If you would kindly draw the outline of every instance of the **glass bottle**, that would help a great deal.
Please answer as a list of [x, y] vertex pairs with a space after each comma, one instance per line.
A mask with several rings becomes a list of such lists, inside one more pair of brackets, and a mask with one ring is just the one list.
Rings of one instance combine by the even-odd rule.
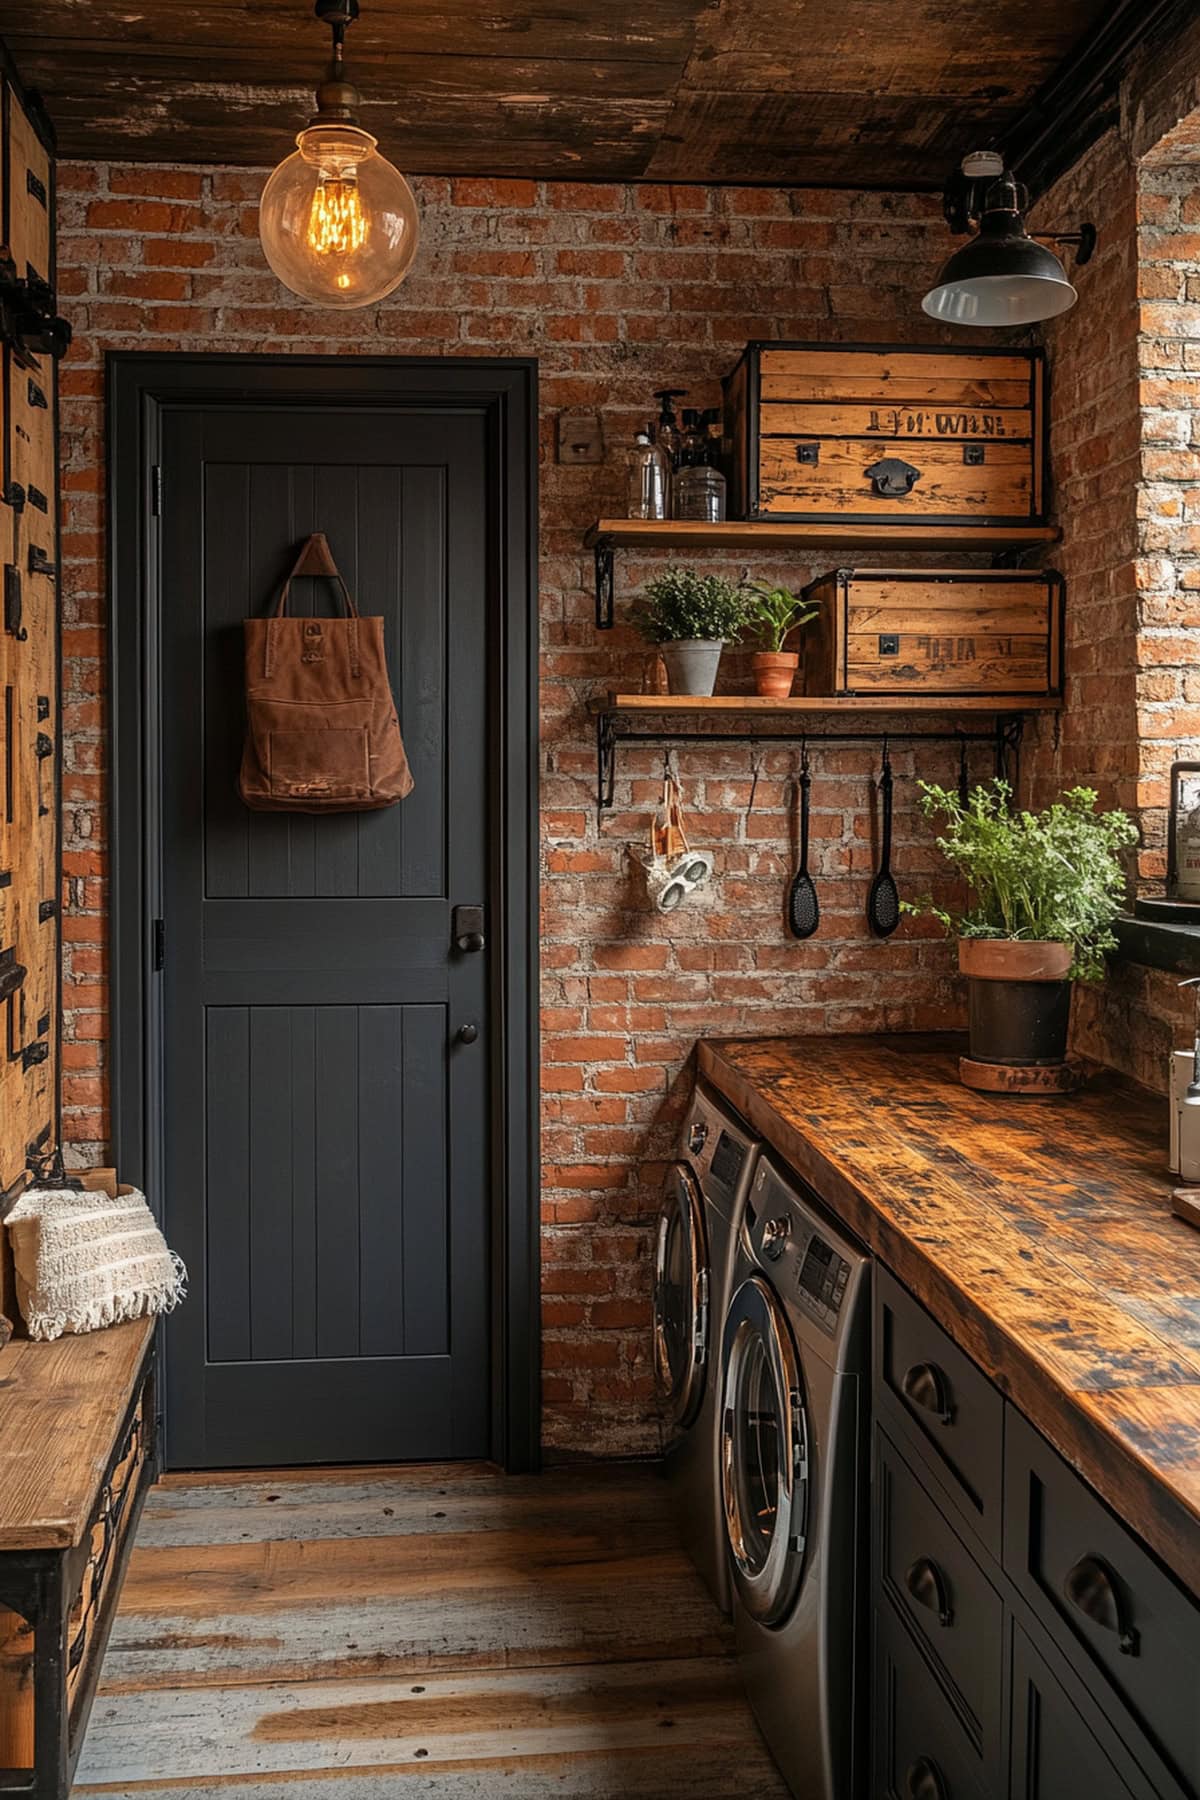
[[637, 432], [628, 460], [628, 517], [632, 519], [663, 520], [670, 516], [671, 473], [669, 460], [661, 447], [652, 442], [646, 432]]
[[681, 520], [715, 523], [723, 521], [726, 516], [727, 483], [721, 472], [705, 463], [699, 463], [683, 468], [676, 477], [673, 488], [674, 502], [674, 517]]

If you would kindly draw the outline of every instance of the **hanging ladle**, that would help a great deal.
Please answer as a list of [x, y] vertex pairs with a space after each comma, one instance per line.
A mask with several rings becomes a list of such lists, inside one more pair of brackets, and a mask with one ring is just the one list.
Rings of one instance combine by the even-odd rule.
[[814, 883], [808, 871], [811, 785], [811, 777], [806, 741], [802, 745], [801, 772], [797, 785], [799, 796], [799, 863], [788, 890], [786, 909], [788, 930], [795, 939], [804, 940], [816, 933], [820, 919], [819, 901]]
[[880, 937], [890, 936], [898, 926], [900, 919], [900, 903], [897, 887], [890, 868], [892, 843], [893, 779], [886, 737], [883, 746], [880, 781], [881, 813], [881, 846], [880, 865], [870, 888], [867, 905], [868, 924], [873, 933]]

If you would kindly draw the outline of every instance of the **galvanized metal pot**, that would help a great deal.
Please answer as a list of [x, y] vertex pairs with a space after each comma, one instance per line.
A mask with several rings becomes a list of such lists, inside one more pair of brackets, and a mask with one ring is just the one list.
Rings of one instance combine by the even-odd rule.
[[660, 647], [667, 673], [668, 687], [671, 694], [699, 697], [710, 697], [714, 690], [720, 659], [724, 646], [723, 640], [690, 639], [664, 643]]

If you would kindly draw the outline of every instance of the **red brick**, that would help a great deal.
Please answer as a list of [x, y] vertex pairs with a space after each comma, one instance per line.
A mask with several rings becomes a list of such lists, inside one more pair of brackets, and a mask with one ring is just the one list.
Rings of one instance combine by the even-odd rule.
[[457, 178], [451, 182], [451, 203], [456, 206], [505, 209], [512, 208], [524, 209], [534, 207], [537, 197], [537, 183], [531, 180], [515, 179], [495, 179]]

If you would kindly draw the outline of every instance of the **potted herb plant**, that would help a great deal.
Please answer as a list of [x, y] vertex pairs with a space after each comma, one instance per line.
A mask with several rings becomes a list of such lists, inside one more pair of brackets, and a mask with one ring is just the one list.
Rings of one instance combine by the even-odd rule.
[[934, 784], [920, 783], [924, 813], [945, 821], [937, 846], [967, 885], [971, 897], [967, 911], [954, 915], [926, 900], [905, 909], [930, 913], [959, 938], [959, 965], [969, 984], [969, 1056], [960, 1067], [967, 1085], [1009, 1091], [1057, 1091], [1068, 1085], [1066, 1058], [1072, 981], [1097, 981], [1104, 973], [1104, 953], [1116, 947], [1112, 924], [1122, 907], [1126, 883], [1119, 853], [1137, 840], [1137, 828], [1124, 811], [1097, 812], [1097, 793], [1085, 787], [1071, 789], [1038, 814], [1012, 808], [1010, 786], [999, 778], [973, 789], [966, 799]]
[[671, 567], [648, 582], [633, 610], [633, 622], [646, 639], [660, 648], [667, 671], [668, 685], [671, 694], [710, 696], [714, 689], [721, 653], [726, 643], [738, 641], [749, 619], [749, 600], [743, 588], [717, 575], [703, 575], [690, 568]]
[[746, 584], [751, 606], [751, 628], [766, 647], [753, 655], [752, 664], [756, 693], [763, 697], [782, 699], [790, 696], [799, 662], [799, 652], [785, 650], [784, 646], [789, 636], [817, 616], [819, 608], [785, 588], [760, 579]]

